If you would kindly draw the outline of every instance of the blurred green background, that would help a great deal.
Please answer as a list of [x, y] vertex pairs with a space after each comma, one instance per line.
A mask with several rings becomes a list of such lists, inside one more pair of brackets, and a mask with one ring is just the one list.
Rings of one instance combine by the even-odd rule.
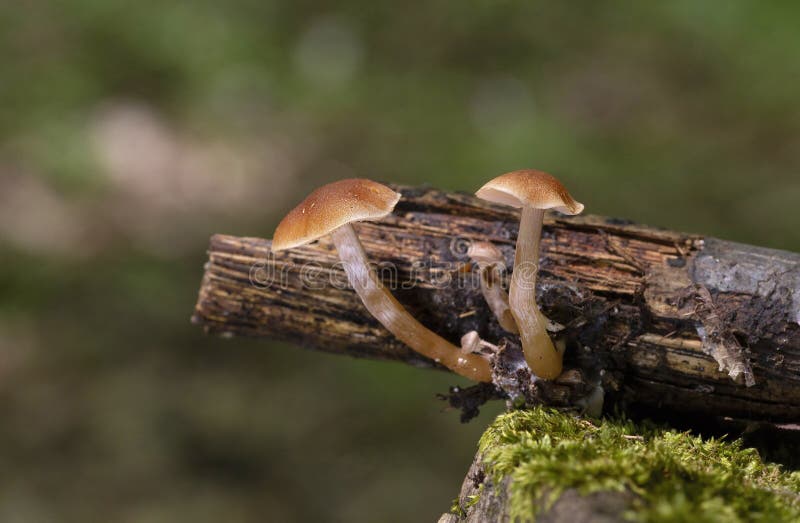
[[465, 426], [433, 396], [461, 380], [440, 373], [336, 357], [263, 341], [208, 339], [189, 323], [210, 233], [269, 236], [279, 218], [317, 184], [352, 175], [471, 191], [492, 176], [517, 168], [535, 167], [556, 173], [591, 212], [790, 250], [800, 251], [800, 2], [722, 2], [423, 2], [199, 1], [30, 0], [0, 3], [0, 522], [434, 521], [456, 495], [482, 430], [500, 404]]

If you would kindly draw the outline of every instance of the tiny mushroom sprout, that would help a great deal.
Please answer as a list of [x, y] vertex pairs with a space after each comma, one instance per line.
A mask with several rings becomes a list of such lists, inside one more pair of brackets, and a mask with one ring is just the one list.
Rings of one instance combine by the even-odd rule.
[[468, 353], [431, 331], [414, 318], [396, 299], [377, 277], [351, 223], [356, 221], [381, 219], [391, 214], [401, 195], [388, 187], [368, 179], [345, 179], [318, 188], [285, 216], [275, 231], [272, 246], [274, 252], [304, 245], [330, 234], [350, 283], [371, 315], [400, 340], [417, 352], [445, 366], [456, 373], [476, 381], [491, 382], [491, 370], [487, 359], [477, 354]]
[[502, 287], [501, 280], [501, 271], [500, 267], [504, 265], [504, 259], [502, 253], [494, 244], [484, 241], [477, 241], [471, 243], [467, 253], [470, 258], [479, 268], [481, 290], [486, 301], [502, 328], [507, 331], [515, 334], [519, 332], [515, 321], [509, 307], [508, 295]]
[[537, 170], [518, 170], [501, 175], [485, 184], [476, 194], [481, 199], [522, 209], [515, 254], [515, 263], [510, 285], [509, 299], [511, 310], [519, 330], [525, 358], [534, 374], [543, 379], [554, 379], [562, 372], [563, 350], [556, 349], [546, 330], [547, 320], [537, 306], [535, 293], [539, 259], [539, 251], [544, 211], [549, 208], [570, 215], [582, 213], [584, 206], [573, 199], [561, 183], [551, 175]]
[[460, 342], [462, 351], [469, 353], [474, 352], [479, 352], [485, 348], [490, 349], [494, 354], [499, 350], [498, 346], [481, 339], [477, 331], [473, 330], [463, 335]]

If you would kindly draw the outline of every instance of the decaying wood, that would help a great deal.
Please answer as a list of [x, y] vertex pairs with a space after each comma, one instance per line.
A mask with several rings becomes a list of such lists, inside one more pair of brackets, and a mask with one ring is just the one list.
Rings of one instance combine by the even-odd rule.
[[[566, 368], [581, 369], [581, 375], [602, 382], [608, 406], [676, 411], [689, 415], [724, 417], [760, 421], [797, 422], [800, 412], [800, 255], [738, 244], [700, 236], [662, 230], [598, 216], [568, 217], [552, 214], [545, 218], [538, 295], [544, 314], [565, 327], [559, 334], [567, 343]], [[209, 257], [193, 320], [210, 333], [274, 338], [291, 341], [310, 348], [361, 357], [397, 360], [423, 367], [437, 366], [399, 343], [368, 314], [347, 284], [329, 239], [274, 255], [268, 240], [217, 235], [211, 238]], [[483, 300], [476, 268], [470, 265], [466, 252], [470, 240], [491, 241], [501, 249], [511, 270], [518, 215], [511, 209], [489, 205], [469, 195], [402, 187], [403, 198], [392, 216], [378, 223], [358, 223], [357, 232], [387, 286], [427, 326], [457, 344], [462, 334], [475, 329], [488, 341], [508, 339], [510, 335], [501, 329]]]

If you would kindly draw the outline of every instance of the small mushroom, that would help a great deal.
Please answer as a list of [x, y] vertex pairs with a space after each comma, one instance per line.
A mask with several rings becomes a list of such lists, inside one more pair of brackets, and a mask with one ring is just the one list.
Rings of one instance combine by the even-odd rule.
[[483, 349], [489, 349], [492, 353], [496, 353], [500, 348], [496, 345], [481, 339], [477, 331], [473, 330], [468, 332], [464, 335], [462, 337], [460, 341], [461, 345], [461, 350], [467, 353], [478, 353]]
[[480, 273], [480, 281], [482, 293], [486, 301], [502, 328], [509, 332], [516, 334], [519, 332], [515, 321], [509, 307], [509, 300], [508, 295], [502, 287], [501, 282], [501, 272], [499, 267], [504, 265], [504, 259], [501, 251], [490, 242], [478, 241], [471, 244], [467, 252], [471, 260], [478, 266]]
[[551, 175], [537, 170], [519, 170], [504, 174], [485, 184], [476, 194], [481, 199], [522, 209], [515, 254], [515, 264], [510, 285], [509, 300], [511, 310], [519, 329], [525, 358], [532, 371], [539, 377], [552, 380], [559, 375], [562, 369], [563, 351], [556, 349], [547, 333], [546, 327], [548, 322], [537, 306], [535, 293], [538, 268], [541, 233], [545, 209], [553, 209], [566, 214], [579, 214], [585, 207], [573, 199], [561, 183]]
[[378, 321], [400, 340], [417, 352], [445, 366], [456, 373], [476, 381], [491, 382], [491, 372], [488, 361], [482, 356], [465, 352], [428, 329], [413, 317], [394, 297], [378, 278], [372, 267], [351, 223], [363, 220], [377, 220], [390, 214], [402, 195], [381, 184], [365, 179], [346, 179], [326, 185], [315, 190], [280, 222], [274, 234], [272, 249], [275, 252], [303, 245], [330, 234], [349, 281], [367, 309]]

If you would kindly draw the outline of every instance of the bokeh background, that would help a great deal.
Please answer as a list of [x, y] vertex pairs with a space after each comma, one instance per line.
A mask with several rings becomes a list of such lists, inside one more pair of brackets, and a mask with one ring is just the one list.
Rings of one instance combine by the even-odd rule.
[[269, 236], [282, 214], [317, 184], [351, 176], [471, 191], [493, 175], [521, 167], [537, 167], [558, 174], [588, 211], [794, 251], [800, 248], [800, 3], [741, 0], [722, 2], [416, 2], [210, 1], [29, 0], [0, 3], [0, 522], [434, 521], [456, 495], [483, 427], [501, 407], [496, 404], [467, 426], [434, 397], [459, 380], [441, 373], [325, 355], [265, 341], [208, 339], [189, 323], [210, 233]]

